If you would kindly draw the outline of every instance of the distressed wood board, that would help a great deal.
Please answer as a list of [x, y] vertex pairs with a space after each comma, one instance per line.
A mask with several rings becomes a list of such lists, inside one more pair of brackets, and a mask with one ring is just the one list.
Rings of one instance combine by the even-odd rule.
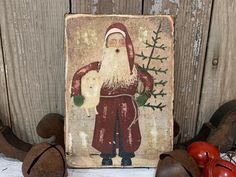
[[[64, 57], [63, 53], [64, 31], [64, 15], [69, 9], [69, 5], [67, 1], [61, 0], [47, 0], [43, 1], [39, 0], [31, 1], [17, 0], [19, 1], [9, 0], [0, 0], [0, 15], [3, 56], [4, 60], [5, 69], [9, 103], [11, 119], [12, 127], [17, 136], [25, 141], [33, 143], [44, 141], [36, 134], [36, 126], [42, 117], [47, 113], [54, 112], [64, 114]], [[9, 104], [3, 102], [6, 106]]]
[[[109, 111], [110, 117], [114, 117], [114, 110], [124, 110], [127, 105], [128, 110], [119, 114], [125, 117], [122, 113], [128, 114], [127, 120], [134, 118], [134, 112], [138, 113], [138, 121], [134, 121], [134, 127], [140, 127], [141, 138], [135, 133], [131, 134], [133, 139], [129, 140], [129, 136], [125, 132], [128, 126], [121, 123], [121, 128], [123, 132], [115, 132], [122, 134], [128, 138], [124, 140], [124, 147], [127, 148], [127, 144], [132, 140], [131, 147], [135, 146], [135, 156], [132, 160], [132, 167], [156, 167], [160, 153], [172, 150], [173, 140], [173, 89], [174, 60], [173, 41], [173, 19], [169, 16], [147, 16], [143, 17], [139, 16], [107, 15], [97, 15], [97, 16], [81, 14], [66, 15], [66, 34], [65, 45], [66, 51], [66, 119], [65, 123], [67, 160], [69, 165], [73, 167], [86, 168], [96, 168], [101, 167], [101, 161], [100, 152], [105, 151], [111, 147], [107, 144], [117, 143], [116, 139], [112, 142], [107, 140], [103, 131], [111, 131], [115, 127], [112, 121], [110, 121], [112, 129], [105, 127], [110, 130], [102, 130], [102, 128], [98, 128], [101, 124], [97, 123], [101, 117], [108, 117], [103, 113]], [[105, 49], [110, 48], [105, 46], [104, 38], [107, 28], [112, 24], [118, 22], [126, 26], [128, 32], [124, 36], [130, 36], [135, 52], [133, 56], [135, 56], [134, 62], [138, 64], [142, 68], [138, 68], [137, 73], [147, 72], [153, 80], [152, 84], [139, 81], [138, 88], [134, 87], [135, 92], [139, 90], [140, 94], [129, 93], [121, 89], [118, 94], [118, 99], [114, 100], [114, 95], [116, 87], [113, 85], [110, 92], [107, 92], [106, 86], [107, 76], [111, 75], [115, 76], [113, 71], [105, 69], [103, 63], [106, 54]], [[89, 109], [90, 118], [84, 108], [76, 106], [73, 101], [75, 96], [82, 95], [76, 88], [83, 88], [84, 83], [83, 78], [87, 75], [90, 67], [98, 71], [102, 79], [102, 88], [99, 96], [100, 100], [97, 107], [98, 114], [96, 115], [93, 107]], [[145, 88], [150, 97], [145, 105], [137, 109], [135, 105], [137, 96], [142, 95]], [[117, 155], [113, 160], [113, 165], [109, 167], [121, 167], [120, 160], [122, 159]], [[157, 32], [160, 38], [156, 44], [157, 48], [152, 52], [151, 44], [155, 39]], [[128, 94], [128, 98], [123, 101], [123, 108], [120, 102], [120, 94]], [[149, 64], [148, 60], [149, 55], [153, 58]], [[154, 87], [150, 93], [149, 89], [151, 84]], [[99, 68], [92, 63], [97, 61]], [[130, 64], [132, 60], [128, 57], [130, 71]], [[128, 66], [123, 64], [121, 68], [125, 68]], [[113, 98], [107, 98], [109, 93]], [[126, 89], [134, 88], [129, 85]], [[134, 79], [135, 86], [138, 79]], [[133, 71], [135, 74], [136, 65]], [[130, 148], [128, 152], [134, 150]], [[148, 81], [149, 76], [145, 77]], [[135, 129], [131, 131], [138, 132]], [[97, 117], [95, 124], [95, 116]], [[138, 141], [141, 142], [138, 146]]]
[[[9, 110], [9, 106], [7, 90], [5, 67], [3, 55], [2, 46], [2, 42], [1, 31], [0, 34], [0, 91], [0, 120], [6, 125], [12, 126], [11, 125]], [[1, 11], [1, 6], [0, 9]]]
[[74, 0], [71, 2], [72, 12], [73, 13], [81, 13], [86, 14], [84, 13], [93, 14], [141, 14], [142, 12], [142, 0], [118, 0], [120, 1], [108, 0], [91, 1], [85, 0]]
[[236, 26], [235, 22], [236, 14], [236, 8], [235, 10], [236, 2], [234, 1], [226, 1], [214, 0], [214, 8], [212, 14], [212, 19], [210, 31], [208, 50], [206, 58], [205, 71], [203, 83], [202, 93], [200, 107], [199, 112], [198, 131], [204, 122], [208, 122], [211, 117], [216, 110], [223, 104], [231, 100], [236, 99], [236, 72], [235, 68], [236, 64], [236, 57], [234, 54], [236, 43], [236, 37], [235, 30]]

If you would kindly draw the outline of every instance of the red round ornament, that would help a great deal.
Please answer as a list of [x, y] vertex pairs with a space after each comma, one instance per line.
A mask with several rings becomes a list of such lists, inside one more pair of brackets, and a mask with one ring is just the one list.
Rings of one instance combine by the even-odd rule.
[[189, 145], [187, 149], [188, 153], [194, 158], [200, 168], [204, 168], [207, 163], [213, 159], [218, 159], [220, 158], [220, 154], [218, 149], [214, 146], [206, 142], [198, 141], [199, 142], [195, 142]]
[[215, 160], [211, 160], [206, 166], [204, 170], [204, 177], [236, 177], [236, 166], [232, 163], [228, 161], [220, 159], [213, 159]]

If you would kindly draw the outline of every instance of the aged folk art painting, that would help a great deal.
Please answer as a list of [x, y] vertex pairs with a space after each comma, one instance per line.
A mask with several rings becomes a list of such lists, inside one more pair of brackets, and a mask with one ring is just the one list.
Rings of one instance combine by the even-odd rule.
[[173, 19], [169, 16], [135, 16], [113, 15], [91, 15], [75, 14], [66, 16], [65, 24], [66, 78], [66, 119], [65, 128], [67, 161], [70, 167], [87, 168], [124, 167], [156, 167], [160, 153], [171, 150], [173, 143], [173, 74], [174, 68]]

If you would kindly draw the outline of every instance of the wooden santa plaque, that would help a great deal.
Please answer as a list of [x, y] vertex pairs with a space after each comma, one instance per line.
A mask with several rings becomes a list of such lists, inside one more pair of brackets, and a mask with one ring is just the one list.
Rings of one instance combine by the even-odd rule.
[[112, 15], [82, 15], [75, 14], [66, 16], [65, 42], [66, 70], [66, 119], [65, 128], [67, 161], [70, 167], [87, 168], [124, 167], [156, 167], [158, 162], [159, 154], [163, 152], [172, 150], [173, 142], [173, 80], [174, 68], [173, 19], [169, 16], [134, 16]]

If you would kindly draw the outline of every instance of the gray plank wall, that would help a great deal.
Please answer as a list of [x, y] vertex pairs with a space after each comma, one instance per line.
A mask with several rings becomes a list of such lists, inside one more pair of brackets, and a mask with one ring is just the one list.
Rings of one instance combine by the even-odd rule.
[[3, 54], [2, 45], [1, 32], [0, 35], [0, 118], [4, 124], [11, 126], [11, 120], [9, 112], [8, 97], [6, 79], [5, 62], [4, 64]]
[[236, 56], [233, 51], [236, 51], [236, 32], [235, 34], [236, 25], [235, 21], [236, 17], [236, 1], [230, 0], [226, 1], [214, 0], [214, 6], [211, 27], [209, 38], [208, 50], [206, 60], [204, 77], [203, 84], [202, 94], [199, 113], [198, 122], [198, 130], [203, 122], [208, 121], [210, 117], [219, 106], [228, 101], [236, 98]]
[[[64, 0], [16, 0], [1, 0], [0, 3], [1, 46], [0, 51], [0, 114], [1, 118], [6, 124], [11, 126], [16, 134], [21, 138], [29, 142], [35, 143], [41, 141], [36, 134], [35, 129], [36, 125], [46, 113], [53, 112], [64, 114], [64, 57], [63, 53], [64, 25], [64, 14], [69, 12], [76, 13], [103, 14], [166, 14], [177, 15], [175, 26], [175, 90], [174, 117], [181, 126], [182, 130], [182, 141], [186, 140], [194, 136], [197, 129], [201, 126], [203, 122], [208, 120], [211, 115], [219, 105], [236, 97], [235, 84], [235, 80], [233, 67], [236, 63], [232, 53], [235, 46], [235, 37], [233, 20], [235, 16], [235, 2], [231, 0], [226, 2], [215, 0], [213, 5], [213, 0], [104, 0], [71, 0], [71, 2]], [[217, 58], [218, 62], [218, 66], [212, 66], [212, 58]], [[210, 36], [208, 51], [207, 46], [208, 36]], [[211, 29], [209, 28], [211, 18], [212, 20]], [[222, 97], [222, 92], [225, 93]]]
[[[0, 3], [1, 34], [3, 50], [3, 57], [6, 71], [7, 89], [9, 95], [8, 99], [10, 108], [10, 112], [11, 122], [13, 129], [19, 137], [30, 142], [38, 142], [39, 139], [36, 133], [36, 125], [45, 114], [52, 112], [56, 112], [64, 114], [64, 60], [63, 52], [64, 52], [63, 42], [64, 26], [64, 14], [69, 11], [69, 3], [64, 0], [32, 0], [28, 1], [22, 0], [1, 0]], [[1, 99], [1, 106], [2, 104], [2, 96]]]

